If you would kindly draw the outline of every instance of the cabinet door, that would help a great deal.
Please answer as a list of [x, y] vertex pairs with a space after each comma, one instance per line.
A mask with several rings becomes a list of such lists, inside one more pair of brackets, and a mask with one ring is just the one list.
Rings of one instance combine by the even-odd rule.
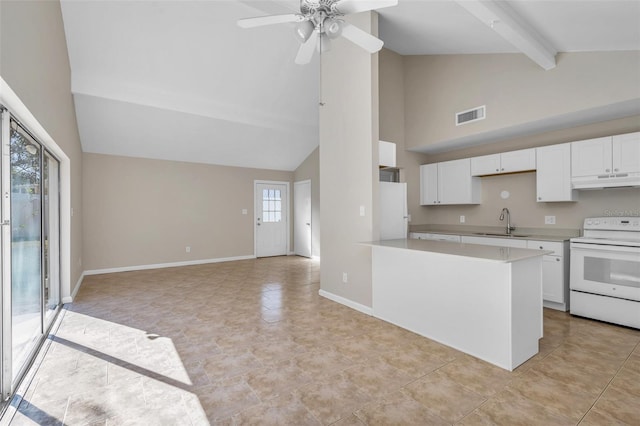
[[435, 164], [420, 165], [420, 205], [433, 205], [439, 203], [438, 192], [438, 163], [433, 163]]
[[537, 202], [543, 202], [574, 201], [576, 192], [571, 187], [571, 143], [555, 145], [541, 147], [536, 149], [537, 163], [536, 180]]
[[507, 152], [501, 154], [501, 165], [500, 172], [502, 173], [535, 170], [536, 168], [536, 153], [535, 149], [526, 149], [522, 150]]
[[571, 143], [571, 154], [572, 160], [571, 165], [573, 177], [584, 176], [591, 176], [601, 174], [612, 173], [612, 167], [611, 137], [600, 138], [581, 141]]
[[479, 176], [500, 173], [500, 154], [489, 155], [476, 157], [471, 158], [471, 176]]
[[439, 202], [442, 204], [468, 204], [472, 202], [472, 191], [470, 169], [470, 158], [438, 163], [438, 188]]
[[561, 257], [547, 255], [549, 256], [543, 256], [542, 274], [543, 288], [543, 299], [549, 301], [560, 303], [564, 303], [564, 288], [565, 284], [564, 279], [563, 262]]
[[613, 172], [618, 173], [625, 173], [640, 172], [640, 132], [613, 136], [612, 141], [612, 152]]

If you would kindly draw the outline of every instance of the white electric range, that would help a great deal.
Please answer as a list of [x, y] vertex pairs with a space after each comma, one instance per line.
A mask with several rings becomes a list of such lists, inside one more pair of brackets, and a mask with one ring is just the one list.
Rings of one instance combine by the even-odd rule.
[[570, 314], [586, 317], [636, 328], [640, 328], [640, 217], [598, 217], [585, 219], [583, 236], [571, 239], [570, 288]]

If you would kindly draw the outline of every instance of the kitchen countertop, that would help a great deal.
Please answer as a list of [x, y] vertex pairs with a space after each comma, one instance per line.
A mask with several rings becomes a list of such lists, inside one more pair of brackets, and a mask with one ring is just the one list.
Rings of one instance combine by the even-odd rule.
[[480, 226], [460, 225], [411, 225], [408, 232], [430, 233], [470, 236], [493, 238], [499, 238], [533, 240], [557, 242], [567, 241], [574, 237], [580, 236], [580, 229], [559, 229], [537, 228], [517, 228], [513, 231], [511, 236], [506, 235], [503, 227]]
[[518, 261], [553, 253], [552, 251], [531, 249], [491, 246], [479, 244], [468, 244], [452, 242], [410, 239], [397, 239], [393, 240], [389, 240], [369, 242], [364, 244], [376, 247], [383, 247], [428, 252], [473, 258], [505, 263]]

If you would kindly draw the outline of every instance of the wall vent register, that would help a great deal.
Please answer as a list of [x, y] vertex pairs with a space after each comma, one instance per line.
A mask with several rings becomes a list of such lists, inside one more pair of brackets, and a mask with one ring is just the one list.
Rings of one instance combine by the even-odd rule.
[[456, 126], [482, 120], [486, 118], [486, 106], [483, 105], [472, 109], [456, 113], [456, 117], [455, 118], [456, 122]]

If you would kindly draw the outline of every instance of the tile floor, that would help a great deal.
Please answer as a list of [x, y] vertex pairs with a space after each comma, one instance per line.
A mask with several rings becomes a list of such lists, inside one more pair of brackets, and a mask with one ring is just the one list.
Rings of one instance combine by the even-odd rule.
[[283, 257], [86, 277], [75, 302], [64, 307], [60, 324], [49, 339], [49, 347], [14, 416], [11, 424], [124, 425], [254, 424], [259, 425], [516, 425], [640, 425], [640, 331], [573, 317], [557, 311], [545, 310], [545, 337], [540, 342], [540, 353], [512, 373], [318, 296], [320, 263], [301, 258]]

